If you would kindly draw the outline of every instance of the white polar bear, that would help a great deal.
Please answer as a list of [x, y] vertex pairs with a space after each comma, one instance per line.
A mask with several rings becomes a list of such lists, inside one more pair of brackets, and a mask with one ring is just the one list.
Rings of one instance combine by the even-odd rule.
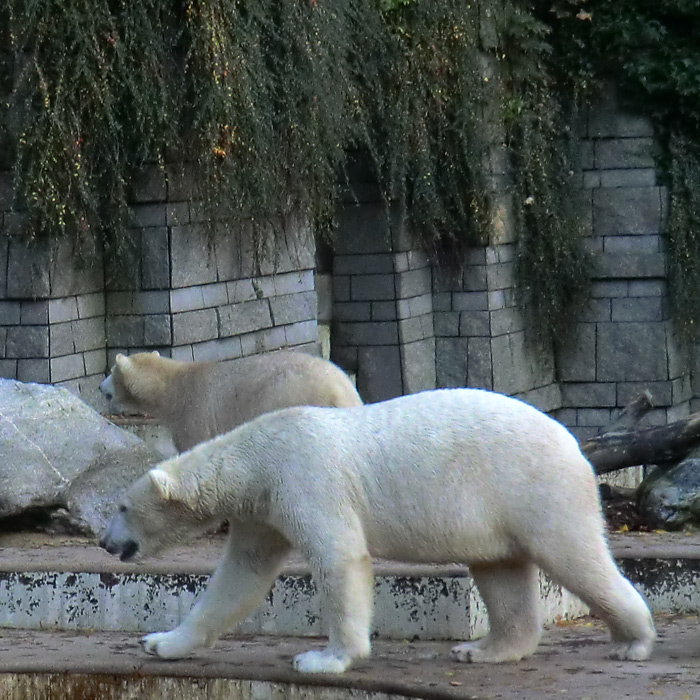
[[617, 569], [607, 547], [595, 478], [574, 437], [563, 426], [524, 402], [482, 390], [455, 389], [432, 391], [350, 409], [292, 408], [270, 413], [159, 465], [132, 485], [102, 537], [101, 546], [125, 560], [138, 554], [151, 555], [227, 517], [231, 524], [227, 550], [208, 587], [187, 618], [174, 631], [146, 635], [142, 641], [145, 651], [163, 658], [183, 657], [199, 646], [209, 645], [258, 606], [264, 599], [289, 551], [297, 547], [307, 558], [325, 596], [329, 641], [324, 651], [311, 651], [295, 656], [294, 667], [301, 672], [342, 673], [354, 659], [369, 656], [373, 585], [370, 555], [413, 562], [467, 562], [488, 609], [490, 631], [483, 639], [454, 646], [452, 654], [457, 661], [490, 662], [515, 661], [534, 652], [541, 634], [538, 606], [538, 567], [582, 599], [609, 625], [615, 645], [614, 657], [639, 661], [649, 656], [655, 636], [651, 615], [642, 598]]
[[266, 412], [299, 405], [346, 407], [360, 405], [362, 400], [347, 375], [333, 363], [304, 352], [282, 351], [217, 362], [182, 362], [159, 356], [159, 352], [139, 353], [129, 356], [118, 354], [110, 374], [100, 385], [100, 389], [116, 410], [126, 410], [150, 414], [169, 429], [176, 449], [182, 452]]

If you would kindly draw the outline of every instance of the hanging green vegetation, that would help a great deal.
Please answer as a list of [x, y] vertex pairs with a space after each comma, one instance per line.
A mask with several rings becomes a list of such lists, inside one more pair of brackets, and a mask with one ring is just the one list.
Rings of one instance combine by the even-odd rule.
[[700, 3], [694, 0], [589, 0], [583, 4], [560, 0], [554, 3], [540, 3], [540, 16], [546, 17], [552, 28], [551, 43], [560, 85], [579, 96], [594, 95], [601, 80], [615, 80], [629, 108], [652, 118], [663, 152], [660, 164], [668, 178], [670, 210], [667, 231], [670, 291], [678, 327], [684, 337], [697, 339], [700, 326], [700, 305], [696, 304], [700, 278], [700, 116]]
[[124, 227], [129, 184], [134, 172], [146, 162], [185, 161], [197, 168], [202, 199], [235, 215], [266, 219], [288, 210], [300, 212], [320, 226], [327, 226], [333, 211], [341, 173], [349, 148], [369, 153], [387, 200], [400, 199], [426, 241], [475, 237], [484, 226], [485, 208], [481, 173], [482, 147], [478, 125], [481, 98], [476, 57], [478, 49], [478, 11], [457, 0], [433, 3], [404, 0], [290, 0], [270, 2], [266, 0], [145, 0], [136, 4], [105, 0], [8, 0], [0, 10], [3, 27], [8, 27], [2, 59], [6, 80], [1, 123], [13, 146], [18, 199], [28, 204], [30, 233], [68, 233], [83, 239], [117, 237]]

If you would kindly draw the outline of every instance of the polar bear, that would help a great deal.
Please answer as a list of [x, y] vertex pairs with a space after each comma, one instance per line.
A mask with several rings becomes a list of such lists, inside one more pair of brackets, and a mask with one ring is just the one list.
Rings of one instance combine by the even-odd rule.
[[360, 405], [362, 400], [347, 375], [333, 363], [301, 352], [280, 351], [228, 361], [214, 362], [182, 362], [162, 357], [156, 352], [128, 355], [118, 354], [110, 375], [100, 384], [100, 389], [116, 410], [150, 414], [168, 428], [177, 451], [182, 452], [199, 443], [223, 433], [263, 413], [282, 408], [303, 405], [346, 407]]
[[289, 551], [295, 547], [308, 559], [325, 599], [329, 640], [326, 649], [298, 654], [292, 664], [301, 672], [341, 673], [357, 658], [369, 656], [373, 587], [371, 556], [415, 562], [467, 562], [487, 607], [491, 631], [480, 640], [460, 643], [451, 650], [457, 661], [486, 662], [515, 661], [533, 653], [540, 638], [538, 568], [581, 598], [611, 629], [615, 659], [642, 660], [649, 657], [655, 635], [653, 621], [644, 600], [618, 570], [607, 547], [595, 476], [573, 436], [559, 423], [521, 401], [481, 389], [448, 389], [430, 391], [345, 410], [302, 406], [269, 413], [157, 466], [129, 487], [99, 544], [124, 560], [153, 555], [227, 517], [231, 524], [227, 549], [205, 592], [184, 621], [173, 631], [146, 635], [142, 641], [145, 651], [162, 658], [178, 658], [213, 642], [262, 603]]

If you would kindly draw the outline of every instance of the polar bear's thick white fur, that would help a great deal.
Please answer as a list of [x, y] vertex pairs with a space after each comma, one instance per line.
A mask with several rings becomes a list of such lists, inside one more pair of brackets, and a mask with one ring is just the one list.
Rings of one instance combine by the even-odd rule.
[[351, 381], [340, 368], [328, 361], [301, 352], [280, 351], [228, 361], [214, 362], [182, 362], [162, 357], [156, 352], [128, 355], [118, 354], [110, 375], [101, 383], [100, 388], [116, 409], [150, 414], [169, 428], [176, 450], [181, 452], [231, 429], [261, 414], [283, 408], [301, 405], [344, 407], [360, 405], [362, 401]]
[[514, 661], [534, 652], [541, 634], [538, 606], [538, 567], [586, 602], [610, 627], [616, 659], [644, 660], [649, 656], [655, 635], [652, 618], [642, 598], [617, 569], [607, 547], [595, 478], [574, 437], [560, 424], [523, 402], [487, 391], [458, 389], [431, 391], [352, 409], [292, 408], [268, 414], [159, 465], [129, 488], [100, 545], [125, 559], [154, 554], [226, 517], [232, 525], [226, 552], [206, 590], [187, 618], [172, 632], [149, 634], [141, 640], [146, 651], [163, 658], [181, 657], [216, 640], [263, 601], [290, 549], [298, 548], [307, 558], [325, 597], [329, 642], [324, 651], [309, 651], [294, 658], [298, 671], [341, 673], [357, 658], [369, 656], [373, 587], [371, 556], [417, 562], [463, 562], [469, 565], [488, 610], [490, 631], [484, 638], [456, 645], [451, 652], [457, 661], [490, 662]]

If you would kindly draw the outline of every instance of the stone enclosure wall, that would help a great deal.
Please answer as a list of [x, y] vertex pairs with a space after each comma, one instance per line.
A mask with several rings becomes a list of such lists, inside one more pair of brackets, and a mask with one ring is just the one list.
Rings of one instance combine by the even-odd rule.
[[511, 217], [505, 156], [495, 153], [491, 175], [495, 184], [492, 234], [488, 245], [471, 250], [460, 275], [439, 271], [398, 226], [390, 227], [381, 197], [359, 172], [341, 206], [330, 275], [318, 273], [313, 233], [293, 218], [276, 227], [279, 232], [263, 251], [255, 251], [250, 222], [220, 219], [213, 233], [208, 231], [186, 167], [146, 168], [133, 190], [128, 248], [120, 257], [100, 256], [81, 269], [68, 242], [27, 244], [18, 234], [24, 213], [13, 210], [10, 175], [0, 172], [0, 326], [0, 377], [67, 385], [100, 408], [97, 387], [117, 352], [154, 349], [184, 360], [229, 359], [288, 346], [319, 353], [319, 333], [332, 319], [331, 358], [357, 377], [358, 389], [367, 402], [436, 387], [475, 386], [519, 396], [558, 417], [582, 438], [610, 423], [614, 413], [644, 388], [652, 392], [655, 408], [647, 420], [661, 424], [688, 414], [694, 396], [688, 362], [677, 345], [669, 317], [663, 237], [667, 206], [665, 188], [657, 182], [653, 133], [648, 121], [619, 111], [612, 92], [581, 121], [582, 193], [595, 269], [590, 301], [567, 353], [558, 359], [533, 352], [526, 342], [526, 321], [517, 305], [513, 278], [517, 233]]

